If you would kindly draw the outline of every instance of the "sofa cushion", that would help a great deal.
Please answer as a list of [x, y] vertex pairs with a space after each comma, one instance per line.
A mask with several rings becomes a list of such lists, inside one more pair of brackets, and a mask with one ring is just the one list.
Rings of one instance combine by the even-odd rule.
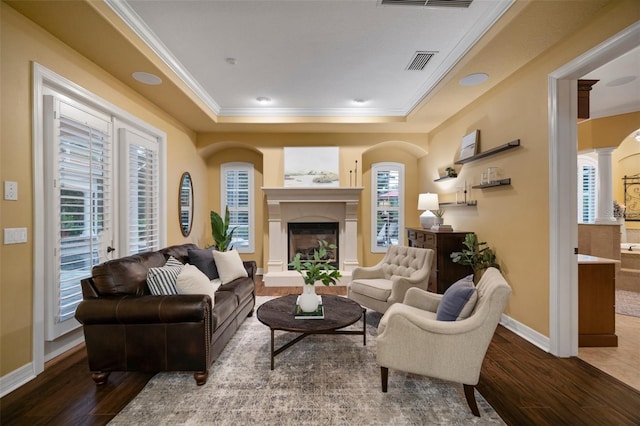
[[388, 300], [391, 294], [392, 286], [392, 281], [385, 279], [380, 278], [376, 279], [359, 279], [355, 280], [350, 283], [351, 291], [378, 300], [384, 301]]
[[239, 304], [240, 304], [254, 293], [255, 285], [252, 279], [247, 277], [245, 278], [237, 279], [229, 283], [220, 286], [218, 291], [227, 291], [231, 292], [236, 295]]
[[169, 258], [165, 264], [164, 266], [174, 266], [181, 267], [185, 265], [173, 256], [169, 256]]
[[216, 330], [223, 322], [229, 318], [238, 306], [238, 301], [233, 292], [223, 291], [217, 291], [215, 295], [215, 303], [212, 310], [212, 330]]
[[219, 274], [214, 260], [213, 253], [213, 249], [189, 249], [188, 252], [189, 263], [195, 266], [201, 271], [211, 280], [219, 278]]
[[446, 290], [438, 306], [436, 315], [436, 319], [442, 321], [455, 321], [468, 318], [476, 304], [478, 299], [478, 295], [473, 282], [473, 275], [468, 275], [455, 283]]
[[173, 295], [178, 294], [176, 287], [176, 280], [183, 266], [165, 266], [161, 267], [153, 267], [148, 269], [147, 276], [147, 284], [152, 295]]
[[209, 295], [213, 305], [215, 301], [215, 293], [220, 284], [218, 283], [214, 284], [207, 276], [194, 265], [186, 264], [182, 269], [179, 274], [176, 281], [176, 286], [178, 294], [202, 294]]
[[222, 284], [226, 284], [236, 279], [241, 278], [248, 277], [248, 274], [245, 268], [242, 260], [237, 250], [230, 250], [225, 252], [213, 251], [213, 256]]

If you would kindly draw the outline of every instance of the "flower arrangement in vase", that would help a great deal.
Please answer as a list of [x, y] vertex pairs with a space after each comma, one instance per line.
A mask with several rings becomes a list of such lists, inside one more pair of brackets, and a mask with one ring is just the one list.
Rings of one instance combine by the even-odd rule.
[[289, 263], [291, 267], [302, 275], [304, 282], [303, 294], [300, 296], [299, 303], [301, 309], [305, 312], [312, 312], [316, 310], [318, 306], [318, 299], [315, 290], [315, 283], [320, 282], [326, 286], [335, 285], [338, 279], [342, 276], [338, 269], [331, 264], [331, 258], [327, 255], [337, 247], [321, 239], [318, 248], [314, 249], [312, 259], [301, 260], [301, 254], [297, 253], [294, 257], [293, 261]]

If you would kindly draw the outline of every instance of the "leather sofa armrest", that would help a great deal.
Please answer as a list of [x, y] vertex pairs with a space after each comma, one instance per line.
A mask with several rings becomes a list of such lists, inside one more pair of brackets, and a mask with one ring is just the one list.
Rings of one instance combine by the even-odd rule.
[[256, 262], [251, 260], [252, 261], [243, 261], [244, 268], [245, 268], [247, 272], [249, 277], [255, 282], [255, 277], [257, 269], [257, 265]]
[[181, 295], [159, 296], [147, 295], [143, 296], [126, 296], [106, 297], [83, 300], [77, 308], [75, 318], [84, 325], [95, 324], [142, 324], [165, 323], [198, 322], [203, 321], [211, 315], [211, 298], [207, 295]]
[[86, 278], [81, 280], [81, 286], [83, 297], [83, 299], [89, 299], [98, 298], [99, 295], [93, 281], [93, 278], [89, 277], [91, 278]]

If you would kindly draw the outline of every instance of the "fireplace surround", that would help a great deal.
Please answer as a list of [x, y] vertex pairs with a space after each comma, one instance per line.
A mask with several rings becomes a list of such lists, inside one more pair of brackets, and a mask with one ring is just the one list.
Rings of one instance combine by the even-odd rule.
[[269, 237], [269, 251], [267, 267], [263, 277], [265, 286], [303, 286], [303, 280], [299, 273], [288, 269], [289, 257], [288, 233], [290, 223], [337, 223], [337, 240], [338, 252], [337, 266], [343, 276], [337, 285], [346, 285], [350, 280], [352, 270], [359, 265], [357, 254], [357, 234], [358, 222], [357, 211], [362, 187], [314, 188], [278, 187], [263, 187], [268, 209]]

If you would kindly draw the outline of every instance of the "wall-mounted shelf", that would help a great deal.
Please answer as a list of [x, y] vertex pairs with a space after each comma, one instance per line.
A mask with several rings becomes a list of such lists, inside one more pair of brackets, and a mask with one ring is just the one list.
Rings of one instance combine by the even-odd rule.
[[480, 189], [493, 187], [510, 185], [511, 183], [511, 179], [509, 178], [504, 178], [506, 179], [497, 180], [499, 181], [478, 185], [472, 186], [472, 188], [476, 189]]
[[434, 182], [438, 182], [457, 178], [457, 176], [444, 176], [434, 180]]
[[463, 164], [478, 160], [489, 156], [494, 155], [500, 152], [515, 148], [520, 146], [520, 139], [515, 140], [507, 143], [484, 152], [477, 154], [473, 156], [456, 161], [455, 164]]
[[438, 204], [442, 207], [476, 207], [477, 205], [477, 200], [471, 200], [466, 203], [447, 202]]

